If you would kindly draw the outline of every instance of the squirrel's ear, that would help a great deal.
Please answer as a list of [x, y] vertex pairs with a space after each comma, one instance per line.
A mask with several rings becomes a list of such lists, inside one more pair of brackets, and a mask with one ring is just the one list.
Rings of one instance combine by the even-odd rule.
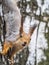
[[30, 36], [31, 36], [37, 26], [37, 24], [32, 25], [34, 26], [30, 26], [30, 28], [29, 32]]

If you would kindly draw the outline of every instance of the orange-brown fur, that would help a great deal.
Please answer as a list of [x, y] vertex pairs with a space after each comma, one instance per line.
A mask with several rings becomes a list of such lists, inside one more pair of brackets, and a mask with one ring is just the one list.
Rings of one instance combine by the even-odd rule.
[[3, 47], [3, 51], [1, 52], [4, 56], [6, 54], [9, 49], [10, 48], [11, 48], [16, 45], [16, 49], [17, 51], [23, 48], [24, 46], [23, 45], [25, 41], [27, 46], [30, 40], [30, 35], [23, 32], [22, 37], [21, 37], [17, 40], [14, 42], [9, 42], [5, 41]]
[[20, 50], [24, 48], [25, 46], [29, 44], [31, 36], [34, 30], [35, 29], [31, 28], [29, 33], [28, 34], [24, 32], [20, 35], [22, 36], [17, 40], [13, 42], [9, 42], [5, 41], [4, 43], [2, 52], [0, 52], [2, 55], [6, 55], [8, 52], [9, 48], [12, 48], [12, 51], [10, 52], [11, 54], [9, 59], [12, 60], [14, 55], [15, 54]]

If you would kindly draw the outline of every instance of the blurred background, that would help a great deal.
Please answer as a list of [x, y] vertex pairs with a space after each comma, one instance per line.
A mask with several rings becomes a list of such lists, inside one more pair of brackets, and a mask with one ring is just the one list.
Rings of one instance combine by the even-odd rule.
[[[14, 65], [49, 65], [49, 1], [47, 0], [19, 0], [18, 2], [18, 6], [20, 9], [23, 20], [22, 24], [23, 22], [24, 31], [27, 32], [28, 32], [30, 24], [31, 22], [31, 25], [36, 24], [34, 23], [38, 24], [37, 28], [35, 30], [31, 38], [31, 40], [29, 46], [25, 48], [19, 52], [18, 51], [17, 55], [14, 56], [14, 63], [15, 61]], [[5, 24], [3, 21], [3, 19], [1, 19], [2, 18], [3, 18], [2, 8], [2, 4], [1, 0], [0, 0], [0, 47], [0, 51], [2, 51], [2, 43], [3, 45], [2, 41], [3, 43], [5, 32], [4, 34], [5, 29], [4, 30], [3, 32], [3, 26], [5, 28], [4, 23]], [[2, 65], [3, 61], [5, 64], [3, 65], [6, 65], [6, 60], [3, 59], [5, 58], [1, 57], [0, 59], [0, 64]], [[1, 58], [2, 58], [2, 62], [1, 59]]]

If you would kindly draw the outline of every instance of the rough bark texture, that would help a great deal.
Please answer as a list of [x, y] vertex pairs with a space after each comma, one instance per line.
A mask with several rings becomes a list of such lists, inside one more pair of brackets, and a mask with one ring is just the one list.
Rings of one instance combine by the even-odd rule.
[[26, 48], [22, 50], [23, 51], [19, 53], [21, 54], [17, 54], [16, 59], [17, 57], [16, 61], [18, 60], [19, 61], [14, 63], [14, 65], [26, 65], [26, 64], [28, 57], [29, 53], [28, 48], [27, 46]]
[[[24, 49], [19, 53], [16, 54], [18, 55], [15, 55], [14, 61], [15, 61], [14, 65], [26, 65], [27, 59], [28, 59], [29, 51], [27, 46], [25, 49]], [[0, 65], [5, 65], [4, 62], [3, 63], [0, 59]]]

